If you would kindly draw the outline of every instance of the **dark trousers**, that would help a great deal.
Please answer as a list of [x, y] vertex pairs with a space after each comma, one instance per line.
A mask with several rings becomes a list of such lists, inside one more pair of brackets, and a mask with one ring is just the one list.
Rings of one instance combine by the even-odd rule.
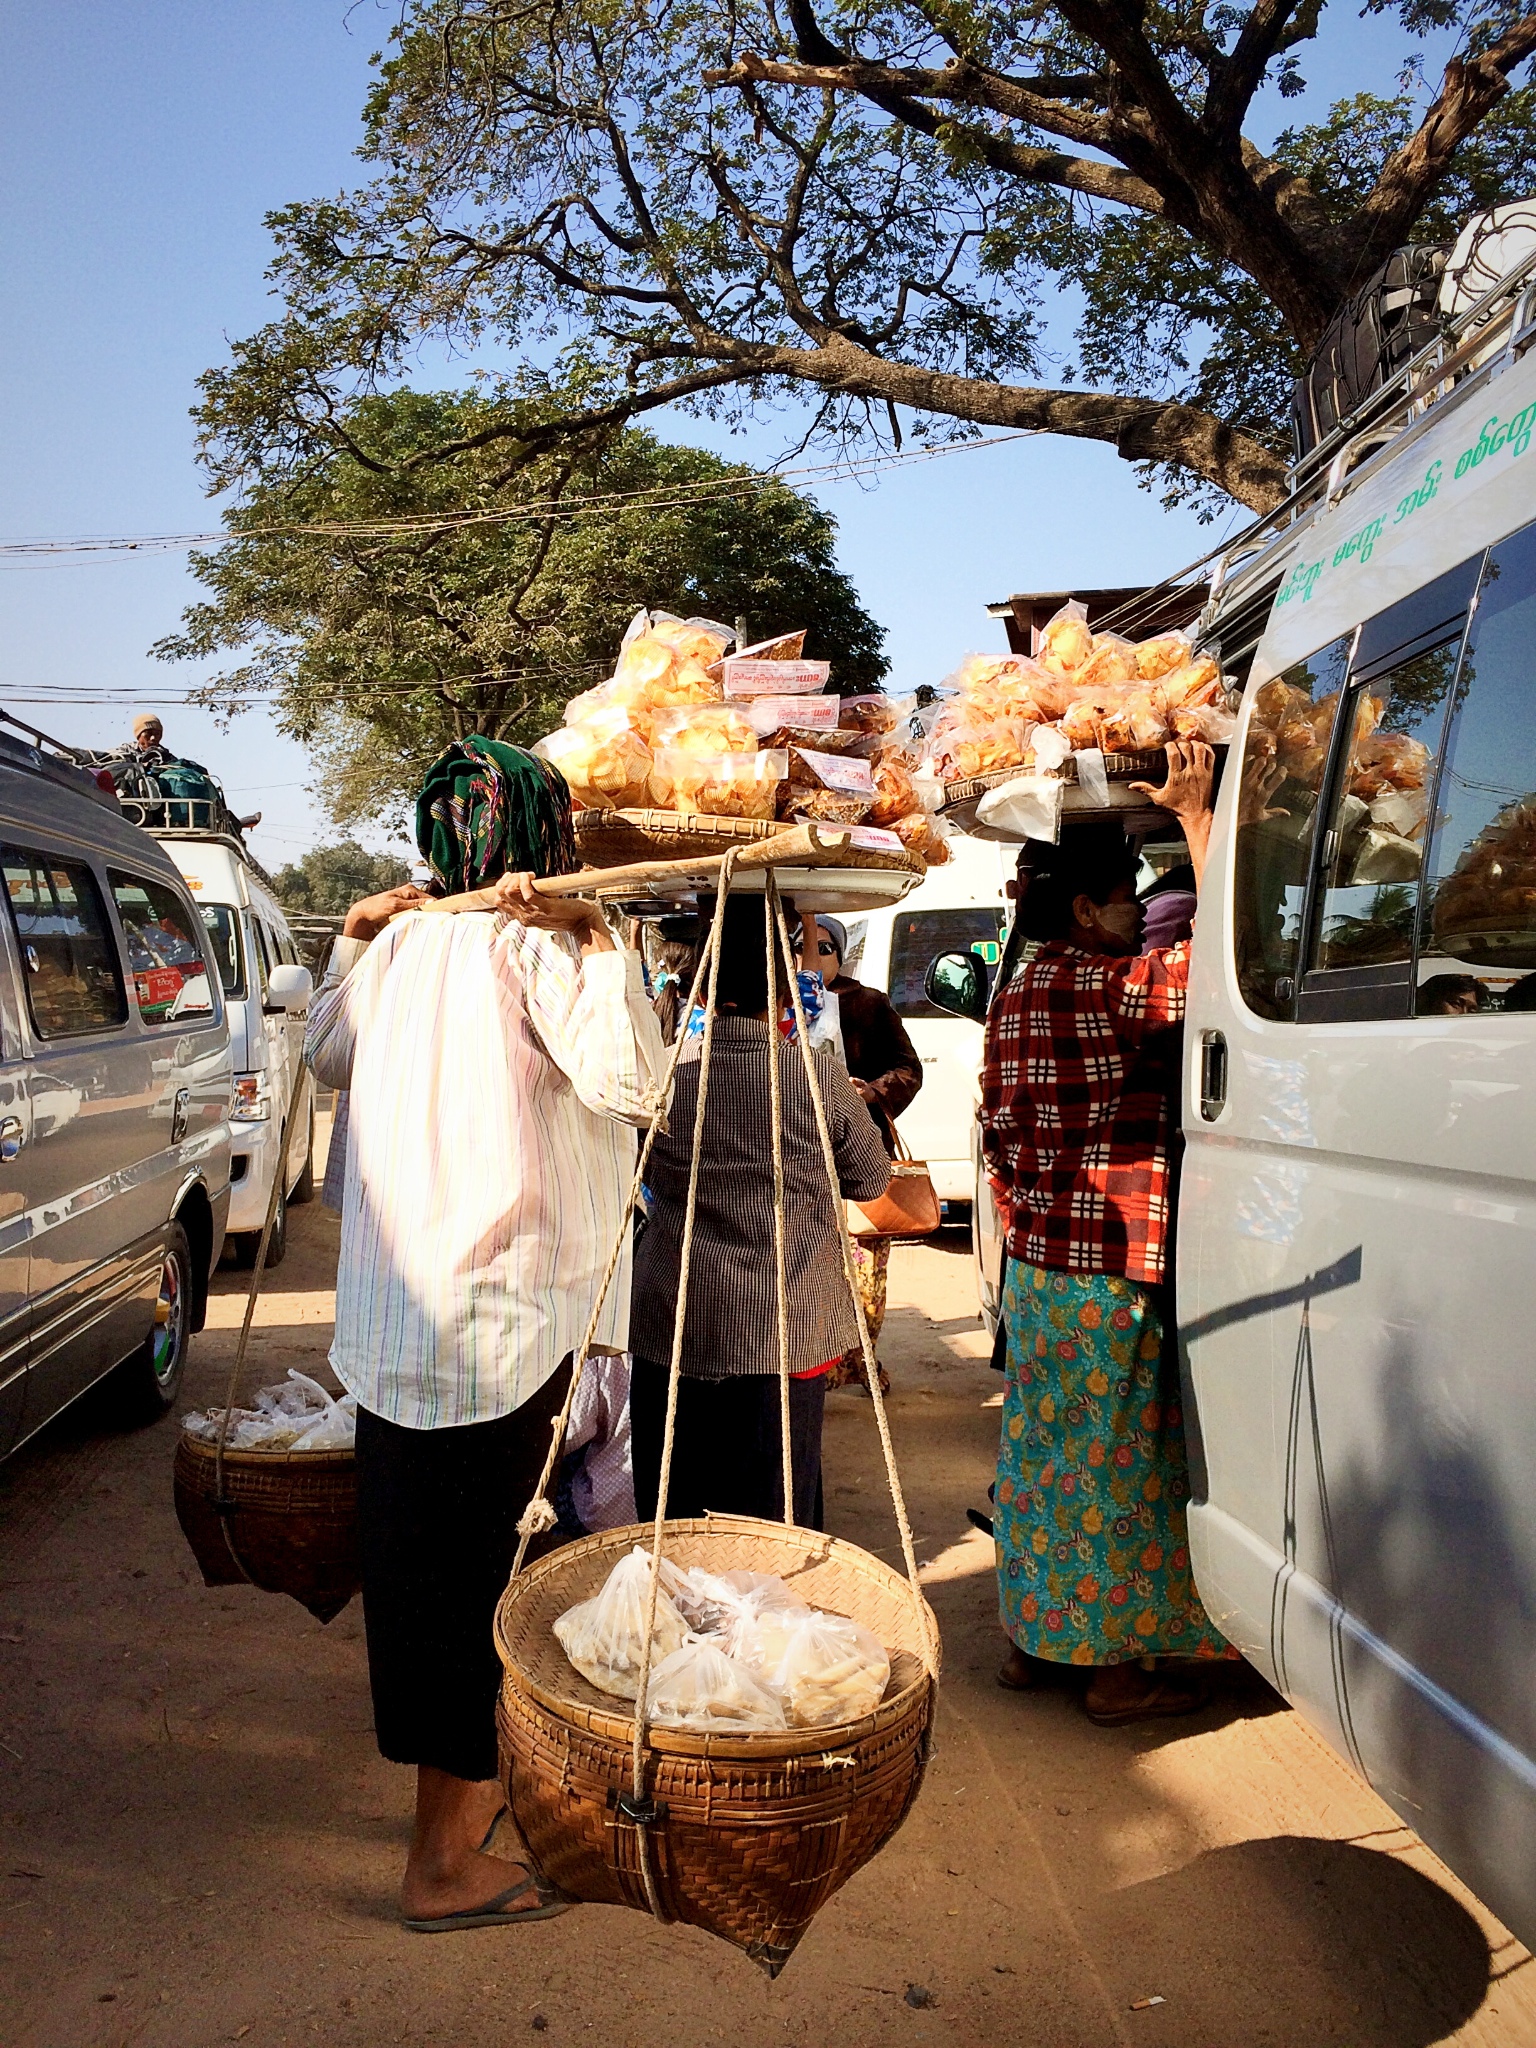
[[[669, 1517], [690, 1518], [716, 1511], [782, 1520], [783, 1506], [780, 1386], [778, 1376], [752, 1374], [715, 1379], [681, 1378], [667, 1510]], [[669, 1369], [637, 1357], [633, 1362], [630, 1398], [633, 1469], [637, 1509], [642, 1520], [654, 1517], [659, 1493]], [[794, 1514], [799, 1526], [820, 1530], [823, 1523], [821, 1449], [826, 1377], [790, 1380], [790, 1416]]]
[[492, 1634], [494, 1611], [508, 1580], [518, 1539], [516, 1525], [537, 1484], [550, 1445], [550, 1426], [564, 1400], [571, 1369], [568, 1359], [534, 1396], [507, 1417], [457, 1427], [421, 1430], [404, 1427], [358, 1408], [356, 1450], [362, 1593], [376, 1736], [381, 1755], [396, 1763], [433, 1766], [468, 1781], [497, 1775], [495, 1708], [502, 1673]]

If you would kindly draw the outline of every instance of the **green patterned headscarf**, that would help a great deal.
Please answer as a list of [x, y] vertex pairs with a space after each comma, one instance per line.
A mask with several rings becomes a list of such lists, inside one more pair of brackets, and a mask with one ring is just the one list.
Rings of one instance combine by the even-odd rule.
[[416, 835], [419, 851], [446, 895], [481, 888], [509, 872], [530, 871], [539, 877], [572, 872], [578, 865], [572, 830], [569, 789], [555, 768], [515, 746], [474, 735], [448, 746], [428, 770], [416, 807]]

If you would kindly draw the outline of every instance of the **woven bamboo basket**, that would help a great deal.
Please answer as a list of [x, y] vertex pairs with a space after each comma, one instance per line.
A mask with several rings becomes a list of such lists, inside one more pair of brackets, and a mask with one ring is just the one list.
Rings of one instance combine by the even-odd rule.
[[[1103, 756], [1106, 776], [1109, 781], [1149, 781], [1160, 783], [1166, 779], [1168, 765], [1166, 753], [1160, 749], [1127, 753], [1108, 753]], [[946, 812], [962, 803], [973, 803], [986, 793], [1031, 771], [1027, 763], [993, 770], [982, 775], [946, 782], [943, 808]], [[1060, 779], [1070, 786], [1076, 786], [1078, 775], [1076, 756], [1067, 756], [1060, 771]]]
[[722, 853], [734, 844], [748, 844], [769, 838], [786, 828], [775, 822], [642, 809], [609, 811], [592, 809], [575, 813], [574, 824], [577, 849], [585, 865], [600, 868], [656, 859], [669, 859]]
[[[645, 1833], [662, 1916], [705, 1928], [737, 1946], [776, 1977], [821, 1905], [890, 1839], [917, 1796], [927, 1761], [936, 1687], [925, 1664], [912, 1590], [901, 1576], [856, 1546], [823, 1534], [778, 1523], [731, 1517], [667, 1522], [664, 1554], [677, 1565], [777, 1573], [812, 1605], [861, 1620], [891, 1652], [892, 1674], [882, 1703], [862, 1720], [834, 1727], [727, 1736], [648, 1726], [649, 1793], [660, 1811]], [[512, 1579], [498, 1608], [494, 1635], [505, 1668], [497, 1719], [507, 1799], [531, 1857], [548, 1880], [574, 1899], [651, 1910], [641, 1873], [639, 1831], [617, 1804], [630, 1790], [633, 1723], [622, 1703], [593, 1687], [570, 1666], [551, 1629], [560, 1613], [599, 1590], [616, 1561], [653, 1535], [648, 1525], [605, 1532], [563, 1548]], [[932, 1642], [938, 1627], [925, 1607]]]
[[217, 1449], [182, 1432], [175, 1459], [173, 1489], [177, 1518], [209, 1587], [243, 1583], [291, 1596], [325, 1624], [335, 1617], [359, 1589], [355, 1458], [352, 1451], [224, 1451], [224, 1505], [219, 1505]]

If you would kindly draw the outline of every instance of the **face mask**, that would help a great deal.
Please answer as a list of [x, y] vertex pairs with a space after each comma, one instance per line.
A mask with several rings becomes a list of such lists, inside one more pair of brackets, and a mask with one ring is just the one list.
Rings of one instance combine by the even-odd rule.
[[1140, 905], [1134, 901], [1096, 906], [1094, 911], [1095, 921], [1101, 930], [1119, 939], [1127, 952], [1135, 951], [1140, 941], [1142, 913]]

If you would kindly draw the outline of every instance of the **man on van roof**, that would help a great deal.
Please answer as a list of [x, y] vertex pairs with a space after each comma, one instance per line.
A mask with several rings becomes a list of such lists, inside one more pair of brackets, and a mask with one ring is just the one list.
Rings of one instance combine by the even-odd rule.
[[142, 755], [155, 754], [160, 761], [170, 762], [178, 758], [164, 746], [162, 721], [156, 714], [142, 713], [133, 719], [133, 749]]

